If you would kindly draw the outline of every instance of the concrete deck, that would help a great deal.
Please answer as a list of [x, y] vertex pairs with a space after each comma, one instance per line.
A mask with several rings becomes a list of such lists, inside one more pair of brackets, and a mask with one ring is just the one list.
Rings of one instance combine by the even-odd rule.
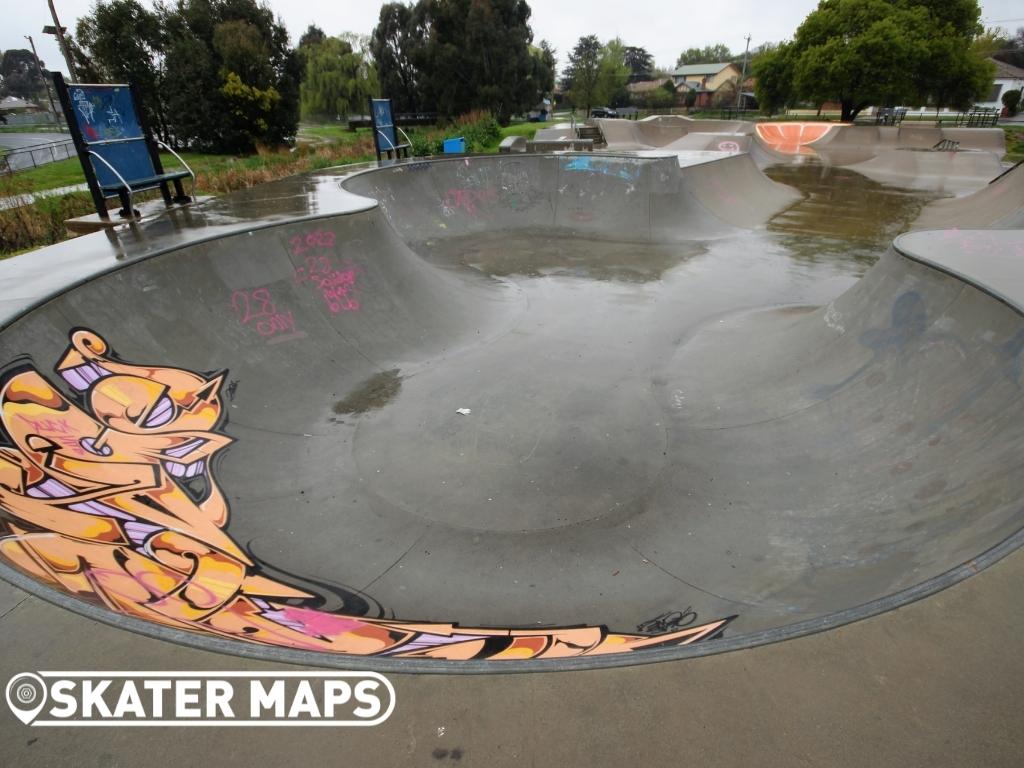
[[[6, 586], [0, 592], [0, 630], [6, 675], [37, 669], [258, 669], [268, 662], [221, 656], [123, 631], [127, 628], [192, 645], [283, 661], [386, 668], [397, 686], [398, 710], [385, 726], [344, 737], [361, 764], [558, 765], [690, 760], [717, 765], [1019, 765], [1022, 689], [1020, 579], [1021, 355], [1024, 235], [1016, 229], [914, 232], [885, 252], [885, 227], [865, 226], [856, 249], [823, 257], [835, 244], [826, 224], [840, 208], [809, 213], [812, 200], [762, 177], [745, 154], [692, 166], [669, 159], [572, 156], [407, 163], [343, 180], [330, 173], [296, 179], [113, 232], [88, 236], [0, 267], [7, 318], [39, 305], [0, 334], [4, 360], [20, 357], [51, 377], [73, 326], [101, 328], [123, 357], [98, 356], [99, 365], [177, 365], [188, 371], [230, 371], [229, 419], [215, 430], [235, 441], [212, 477], [230, 495], [231, 525], [211, 527], [181, 507], [188, 533], [246, 563], [260, 601], [291, 587], [341, 602], [314, 611], [378, 625], [374, 605], [386, 606], [392, 630], [407, 618], [488, 626], [599, 624], [612, 633], [671, 634], [643, 619], [685, 610], [731, 622], [689, 646], [670, 642], [597, 662], [662, 661], [642, 667], [486, 677], [409, 676], [402, 669], [484, 671], [573, 668], [569, 663], [323, 657], [326, 647], [235, 636], [210, 624], [164, 625], [129, 608], [121, 615], [54, 591], [62, 575], [44, 587], [5, 567], [4, 574], [71, 612]], [[335, 760], [338, 734], [178, 732], [148, 729], [146, 745], [125, 730], [30, 732], [8, 717], [0, 728], [0, 745], [22, 765], [47, 765], [73, 747], [84, 765], [130, 761], [151, 749], [161, 762]], [[303, 334], [272, 345], [238, 327], [236, 294], [263, 286], [294, 310]], [[303, 279], [319, 257], [336, 260], [359, 279], [360, 294], [318, 295]], [[582, 449], [545, 440], [544, 424], [579, 431]], [[867, 271], [850, 257], [873, 243], [880, 260]], [[7, 487], [8, 515], [39, 527]], [[960, 207], [965, 227], [991, 191]], [[330, 380], [333, 393], [297, 386]], [[183, 312], [182, 295], [200, 312]]]

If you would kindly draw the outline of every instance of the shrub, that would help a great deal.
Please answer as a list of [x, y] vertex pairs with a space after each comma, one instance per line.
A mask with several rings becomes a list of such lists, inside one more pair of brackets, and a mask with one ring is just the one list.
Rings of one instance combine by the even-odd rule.
[[1009, 116], [1015, 116], [1019, 110], [1021, 99], [1021, 90], [1010, 90], [1003, 94], [1001, 99], [1003, 104], [1006, 109]]
[[459, 117], [446, 128], [410, 131], [409, 135], [412, 155], [419, 157], [442, 154], [443, 150], [443, 142], [446, 137], [460, 136], [466, 139], [466, 152], [483, 152], [499, 143], [501, 136], [501, 129], [499, 123], [488, 111], [474, 111]]

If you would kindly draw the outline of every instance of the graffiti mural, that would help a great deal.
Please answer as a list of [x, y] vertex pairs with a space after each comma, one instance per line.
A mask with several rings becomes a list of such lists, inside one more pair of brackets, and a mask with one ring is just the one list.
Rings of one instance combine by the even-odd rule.
[[627, 652], [656, 646], [689, 644], [719, 635], [731, 619], [696, 625], [694, 613], [687, 623], [659, 622], [651, 634], [617, 634], [599, 626], [540, 629], [468, 628], [449, 623], [410, 622], [319, 610], [314, 595], [269, 576], [228, 534], [229, 507], [210, 462], [234, 441], [223, 432], [225, 415], [221, 396], [226, 370], [209, 376], [178, 368], [131, 364], [120, 359], [97, 333], [77, 328], [54, 370], [69, 392], [67, 396], [35, 367], [24, 365], [7, 372], [0, 383], [0, 416], [5, 444], [0, 447], [0, 558], [47, 585], [119, 613], [170, 627], [254, 643], [331, 653], [462, 660], [551, 658]]

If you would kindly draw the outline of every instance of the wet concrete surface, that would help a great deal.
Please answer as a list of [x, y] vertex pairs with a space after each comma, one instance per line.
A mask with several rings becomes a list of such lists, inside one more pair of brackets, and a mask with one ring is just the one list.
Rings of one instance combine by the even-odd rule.
[[[902, 227], [922, 197], [847, 179], [864, 195], [888, 200], [861, 218], [844, 192], [805, 170], [788, 176], [818, 208], [788, 202], [759, 226], [741, 229], [678, 213], [691, 231], [671, 243], [551, 233], [537, 255], [522, 252], [522, 238], [484, 218], [462, 233], [454, 216], [429, 219], [437, 238], [407, 238], [416, 256], [382, 226], [333, 221], [341, 245], [328, 256], [357, 275], [361, 313], [324, 311], [328, 299], [295, 274], [310, 264], [292, 252], [294, 238], [325, 227], [306, 222], [172, 254], [112, 275], [48, 306], [0, 337], [5, 359], [24, 352], [49, 372], [70, 324], [98, 324], [126, 359], [227, 372], [228, 434], [237, 439], [216, 472], [231, 498], [230, 535], [266, 564], [264, 573], [319, 594], [328, 610], [353, 609], [343, 584], [366, 588], [364, 612], [396, 610], [418, 617], [433, 604], [450, 618], [535, 616], [548, 600], [591, 620], [631, 600], [658, 613], [620, 615], [647, 628], [664, 610], [735, 611], [750, 627], [830, 610], [916, 583], [950, 563], [966, 562], [1016, 528], [1021, 491], [1020, 307], [1024, 287], [1008, 253], [1021, 253], [1019, 233], [931, 233], [901, 240], [903, 252], [886, 253], [889, 229]], [[392, 675], [400, 704], [387, 725], [345, 734], [348, 753], [368, 765], [600, 765], [688, 760], [717, 765], [1017, 766], [1022, 745], [1017, 722], [1024, 677], [1018, 650], [1024, 619], [1018, 596], [1023, 569], [1020, 551], [947, 590], [866, 620], [759, 648], [621, 670], [470, 677]], [[337, 760], [339, 737], [332, 729], [192, 729], [146, 729], [26, 729], [9, 717], [0, 728], [1, 751], [18, 765], [111, 764]], [[0, 625], [5, 677], [29, 669], [269, 669], [267, 662], [223, 656], [146, 638], [89, 620], [0, 584]], [[269, 285], [305, 335], [272, 345], [241, 323], [231, 295]], [[259, 205], [325, 210], [313, 183], [264, 191]], [[218, 215], [195, 215], [221, 234], [245, 211], [222, 201]], [[146, 316], [126, 325], [118, 299], [133, 291], [146, 298]], [[528, 569], [516, 561], [527, 544], [535, 546]]]
[[[347, 189], [382, 200], [382, 209], [298, 223], [208, 241], [84, 284], [14, 324], [0, 338], [4, 359], [30, 358], [43, 371], [59, 356], [70, 326], [100, 329], [123, 358], [228, 373], [231, 446], [215, 470], [231, 501], [230, 533], [260, 566], [340, 610], [357, 603], [372, 614], [490, 626], [601, 625], [634, 632], [675, 611], [706, 620], [735, 615], [729, 636], [739, 637], [852, 608], [936, 576], [1015, 531], [1018, 484], [1003, 457], [1017, 439], [1010, 428], [996, 442], [987, 436], [995, 415], [1017, 408], [1013, 389], [984, 392], [970, 374], [1005, 364], [997, 345], [972, 342], [972, 336], [1011, 337], [1020, 319], [1010, 308], [967, 295], [962, 284], [893, 256], [845, 295], [933, 194], [882, 186], [847, 170], [808, 165], [771, 170], [768, 175], [797, 189], [764, 185], [759, 210], [776, 212], [743, 228], [715, 214], [715, 199], [733, 211], [751, 191], [728, 186], [743, 157], [680, 172], [674, 158], [603, 158], [582, 163], [574, 157], [478, 160], [401, 166], [350, 179]], [[197, 221], [258, 217], [261, 211], [324, 211], [323, 176], [199, 208]], [[988, 452], [993, 469], [975, 477], [942, 471], [962, 451]], [[145, 311], [130, 328], [119, 322], [125, 295], [145, 296]], [[939, 400], [921, 396], [937, 370], [956, 365]], [[253, 321], [256, 302], [265, 308], [273, 297], [273, 318]]]
[[797, 259], [870, 266], [893, 238], [909, 229], [926, 205], [949, 195], [925, 190], [882, 184], [847, 168], [806, 162], [799, 164], [770, 166], [764, 171], [773, 180], [794, 187], [804, 195], [804, 199], [774, 217], [767, 225], [768, 231], [779, 235], [783, 246]]
[[[619, 766], [632, 763], [672, 763], [684, 758], [717, 767], [888, 766], [1017, 768], [1020, 762], [1019, 714], [1024, 680], [1024, 655], [1018, 653], [1024, 622], [1019, 596], [1024, 560], [1019, 553], [930, 599], [831, 631], [741, 652], [617, 670], [466, 677], [390, 674], [398, 698], [394, 714], [383, 726], [344, 730], [325, 728], [26, 728], [6, 712], [0, 722], [0, 748], [9, 764], [29, 768], [67, 764], [69, 753], [82, 768], [138, 765], [190, 765], [214, 760], [223, 767], [292, 762], [335, 763], [341, 750], [368, 766]], [[0, 666], [2, 679], [30, 669], [263, 671], [269, 674], [306, 669], [216, 654], [145, 638], [88, 620], [0, 582], [0, 641], [5, 649]]]

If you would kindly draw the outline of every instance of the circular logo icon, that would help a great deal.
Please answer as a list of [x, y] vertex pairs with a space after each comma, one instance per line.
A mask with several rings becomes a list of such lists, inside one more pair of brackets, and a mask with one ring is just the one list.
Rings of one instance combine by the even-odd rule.
[[740, 152], [741, 150], [740, 145], [734, 141], [728, 140], [719, 142], [718, 147], [719, 151], [730, 152]]
[[31, 673], [22, 673], [10, 678], [6, 688], [6, 696], [7, 702], [14, 715], [25, 724], [29, 724], [45, 705], [47, 698], [47, 687], [44, 681], [38, 675]]

